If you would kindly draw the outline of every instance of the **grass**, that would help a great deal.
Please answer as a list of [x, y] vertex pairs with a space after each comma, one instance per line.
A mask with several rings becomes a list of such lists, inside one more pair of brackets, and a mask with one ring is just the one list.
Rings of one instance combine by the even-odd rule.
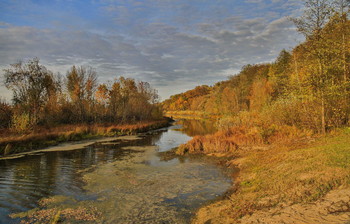
[[187, 153], [193, 153], [191, 154], [198, 153], [233, 153], [237, 150], [238, 146], [237, 145], [233, 140], [226, 136], [221, 134], [221, 132], [212, 135], [200, 136], [196, 136], [191, 140], [188, 143], [180, 145], [177, 150], [176, 153], [180, 155], [183, 155]]
[[313, 141], [305, 141], [305, 139], [282, 144], [281, 142], [263, 147], [242, 147], [235, 151], [235, 157], [227, 164], [231, 166], [237, 166], [240, 170], [238, 177], [235, 180], [235, 192], [228, 197], [228, 199], [207, 207], [199, 211], [196, 221], [200, 223], [210, 219], [214, 222], [223, 223], [235, 223], [242, 217], [260, 210], [274, 207], [278, 205], [289, 205], [299, 203], [307, 203], [319, 199], [332, 190], [341, 187], [348, 188], [350, 183], [350, 128], [345, 128], [332, 133], [325, 137], [320, 137]]
[[0, 156], [5, 156], [7, 155], [30, 151], [56, 145], [63, 142], [74, 141], [104, 137], [128, 135], [144, 132], [166, 126], [167, 126], [170, 120], [163, 119], [165, 120], [139, 122], [131, 124], [122, 124], [114, 125], [110, 124], [88, 125], [70, 125], [48, 128], [39, 127], [35, 131], [25, 134], [17, 134], [5, 130], [0, 137]]
[[279, 143], [291, 141], [294, 139], [304, 137], [309, 137], [310, 133], [306, 131], [302, 131], [294, 127], [288, 126], [276, 126], [272, 125], [267, 127], [260, 127], [238, 126], [231, 127], [225, 130], [219, 131], [213, 134], [202, 136], [196, 136], [191, 140], [185, 144], [181, 145], [180, 146], [177, 151], [178, 154], [182, 155], [186, 153], [228, 153], [234, 154], [238, 152], [239, 147], [254, 146], [263, 146], [267, 144], [272, 143], [279, 142]]

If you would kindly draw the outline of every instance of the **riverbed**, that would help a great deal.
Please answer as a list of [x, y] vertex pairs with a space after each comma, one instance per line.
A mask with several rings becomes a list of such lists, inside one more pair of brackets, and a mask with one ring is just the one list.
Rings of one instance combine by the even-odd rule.
[[[198, 208], [216, 199], [225, 193], [232, 184], [231, 179], [222, 168], [206, 159], [199, 157], [189, 157], [165, 156], [166, 152], [191, 139], [193, 135], [211, 133], [215, 131], [215, 127], [211, 121], [180, 120], [172, 126], [136, 136], [104, 141], [101, 139], [97, 142], [78, 149], [67, 151], [54, 150], [25, 156], [17, 159], [0, 161], [0, 223], [19, 223], [21, 219], [30, 220], [35, 212], [50, 212], [59, 216], [61, 221], [83, 223], [87, 222], [120, 223], [188, 223]], [[89, 215], [78, 217], [65, 215], [69, 210], [93, 208], [93, 215], [88, 209], [84, 210]]]

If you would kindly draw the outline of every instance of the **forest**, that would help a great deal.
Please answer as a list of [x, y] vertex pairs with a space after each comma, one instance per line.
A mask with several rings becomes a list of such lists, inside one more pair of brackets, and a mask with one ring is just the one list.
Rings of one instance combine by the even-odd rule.
[[142, 132], [168, 125], [168, 120], [164, 119], [162, 111], [158, 104], [159, 97], [156, 90], [151, 87], [149, 83], [128, 78], [121, 76], [105, 83], [99, 83], [97, 72], [90, 66], [73, 66], [67, 71], [66, 76], [55, 74], [39, 63], [39, 59], [35, 58], [24, 62], [19, 62], [4, 70], [4, 85], [13, 92], [12, 104], [0, 98], [0, 155], [2, 156], [36, 150], [64, 142], [81, 140], [107, 136], [116, 136]]
[[318, 5], [321, 1], [307, 1], [307, 8], [303, 16], [293, 20], [299, 32], [305, 36], [305, 41], [290, 51], [282, 50], [276, 60], [271, 63], [251, 65], [245, 65], [239, 74], [233, 75], [226, 81], [219, 82], [212, 86], [198, 86], [192, 90], [172, 96], [162, 104], [165, 111], [170, 114], [193, 114], [203, 116], [221, 118], [221, 124], [225, 126], [256, 126], [267, 129], [276, 126], [291, 126], [324, 134], [329, 130], [343, 126], [349, 125], [350, 115], [350, 81], [350, 23], [348, 19], [347, 2], [343, 1], [326, 6]]
[[172, 96], [161, 104], [169, 116], [197, 116], [216, 120], [219, 130], [213, 134], [195, 136], [188, 142], [179, 146], [176, 151], [177, 155], [196, 154], [204, 154], [212, 158], [224, 158], [226, 167], [239, 169], [238, 174], [232, 174], [234, 181], [231, 193], [224, 199], [202, 208], [198, 211], [193, 223], [345, 223], [349, 220], [348, 215], [349, 209], [350, 157], [350, 40], [349, 1], [331, 1], [305, 0], [305, 10], [301, 17], [292, 19], [298, 31], [305, 36], [305, 40], [289, 51], [283, 49], [275, 61], [268, 63], [243, 66], [242, 70], [225, 81], [219, 82], [212, 86], [199, 86], [186, 92]]
[[140, 81], [139, 83], [133, 79], [129, 78], [120, 77], [106, 83], [98, 83], [96, 71], [92, 67], [76, 66], [72, 66], [65, 76], [55, 75], [44, 66], [39, 63], [39, 59], [35, 58], [25, 63], [21, 62], [12, 65], [5, 70], [4, 77], [6, 87], [13, 92], [13, 104], [6, 103], [3, 99], [0, 103], [1, 116], [0, 121], [1, 128], [10, 129], [16, 132], [24, 132], [32, 130], [39, 126], [54, 126], [67, 124], [123, 123], [158, 119], [162, 117], [162, 113], [157, 105], [158, 97], [157, 91], [151, 87], [149, 83]]

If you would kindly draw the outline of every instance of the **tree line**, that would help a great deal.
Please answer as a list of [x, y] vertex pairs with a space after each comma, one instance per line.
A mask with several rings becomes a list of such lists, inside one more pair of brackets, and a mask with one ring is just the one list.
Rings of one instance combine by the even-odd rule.
[[245, 123], [261, 125], [265, 124], [288, 125], [310, 129], [323, 134], [329, 129], [349, 124], [350, 113], [350, 22], [348, 18], [350, 1], [346, 0], [306, 0], [304, 14], [299, 18], [292, 19], [300, 33], [305, 36], [305, 41], [297, 46], [291, 51], [282, 50], [277, 59], [272, 63], [244, 66], [239, 74], [232, 76], [228, 80], [217, 83], [213, 86], [200, 86], [184, 93], [175, 95], [163, 102], [163, 108], [167, 111], [185, 110], [192, 111], [201, 111], [205, 113], [231, 117], [230, 122], [234, 125]]
[[37, 126], [48, 126], [64, 124], [116, 123], [146, 120], [153, 120], [162, 117], [162, 112], [157, 104], [159, 98], [156, 90], [151, 87], [149, 83], [135, 80], [130, 78], [120, 77], [106, 83], [99, 83], [97, 73], [92, 67], [86, 66], [72, 66], [67, 72], [65, 77], [59, 74], [54, 74], [44, 66], [40, 64], [39, 59], [35, 58], [25, 62], [20, 62], [10, 65], [10, 67], [4, 70], [3, 76], [5, 85], [13, 94], [12, 104], [8, 104], [4, 100], [0, 100], [0, 124], [1, 128], [12, 128], [18, 131], [26, 131], [34, 128]]

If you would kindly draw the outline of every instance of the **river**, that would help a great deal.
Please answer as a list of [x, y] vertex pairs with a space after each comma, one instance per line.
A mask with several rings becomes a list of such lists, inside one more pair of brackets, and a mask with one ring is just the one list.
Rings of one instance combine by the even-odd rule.
[[[231, 185], [231, 180], [226, 174], [224, 170], [209, 160], [198, 156], [178, 157], [166, 152], [191, 139], [193, 135], [211, 133], [216, 131], [212, 121], [179, 120], [172, 126], [137, 136], [124, 137], [113, 141], [99, 142], [80, 149], [69, 151], [63, 151], [43, 152], [16, 159], [0, 161], [0, 223], [19, 223], [24, 216], [27, 221], [33, 221], [26, 211], [33, 212], [37, 211], [56, 212], [59, 207], [62, 221], [73, 223], [173, 223], [188, 223], [198, 208], [222, 195]], [[86, 212], [79, 218], [67, 215], [68, 209], [78, 209]], [[8, 216], [14, 213], [21, 214], [12, 219]], [[93, 214], [85, 208], [95, 208]], [[96, 217], [97, 221], [89, 218], [87, 214]], [[45, 222], [45, 217], [40, 221]], [[54, 201], [50, 204], [45, 202]]]

